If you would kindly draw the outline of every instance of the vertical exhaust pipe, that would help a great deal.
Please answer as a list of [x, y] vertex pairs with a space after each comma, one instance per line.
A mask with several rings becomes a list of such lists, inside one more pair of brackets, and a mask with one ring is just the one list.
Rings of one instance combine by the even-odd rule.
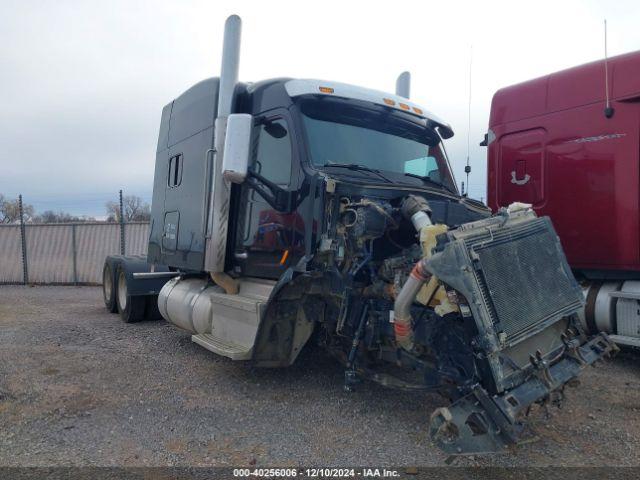
[[217, 114], [218, 118], [222, 117], [226, 117], [231, 113], [234, 89], [238, 81], [242, 22], [240, 17], [236, 15], [232, 15], [227, 18], [225, 24], [223, 46], [218, 104], [218, 110]]
[[237, 293], [237, 288], [233, 280], [224, 273], [229, 216], [230, 187], [224, 180], [222, 174], [222, 165], [227, 119], [232, 112], [235, 88], [238, 82], [242, 22], [239, 16], [233, 14], [227, 18], [225, 24], [221, 67], [218, 98], [218, 106], [214, 129], [213, 180], [209, 198], [208, 215], [208, 235], [205, 251], [205, 270], [211, 273], [212, 279], [229, 293]]
[[411, 77], [410, 72], [406, 71], [401, 73], [398, 77], [396, 81], [396, 95], [401, 96], [406, 98], [410, 98], [410, 89]]

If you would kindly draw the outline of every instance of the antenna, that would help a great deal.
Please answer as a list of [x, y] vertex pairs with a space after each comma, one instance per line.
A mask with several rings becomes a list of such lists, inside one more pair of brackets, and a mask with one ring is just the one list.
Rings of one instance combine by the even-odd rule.
[[604, 19], [604, 55], [605, 77], [605, 95], [606, 103], [604, 113], [606, 118], [610, 118], [614, 115], [614, 110], [611, 106], [610, 102], [609, 87], [608, 62], [607, 43], [607, 21], [608, 20]]
[[[467, 193], [468, 195], [469, 183], [469, 175], [471, 171], [470, 160], [470, 141], [471, 119], [471, 105], [472, 83], [472, 45], [470, 46], [469, 69], [469, 84], [468, 107], [468, 120], [467, 143], [467, 160], [465, 168], [466, 177]], [[463, 190], [463, 196], [465, 193]]]

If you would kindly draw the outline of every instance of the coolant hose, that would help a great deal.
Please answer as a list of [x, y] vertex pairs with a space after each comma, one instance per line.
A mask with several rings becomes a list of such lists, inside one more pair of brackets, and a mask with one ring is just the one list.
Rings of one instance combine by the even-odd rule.
[[417, 262], [411, 272], [409, 277], [400, 291], [397, 296], [394, 305], [394, 330], [396, 342], [403, 348], [409, 351], [413, 350], [413, 330], [411, 312], [411, 306], [415, 300], [420, 290], [430, 276], [424, 264], [424, 259]]

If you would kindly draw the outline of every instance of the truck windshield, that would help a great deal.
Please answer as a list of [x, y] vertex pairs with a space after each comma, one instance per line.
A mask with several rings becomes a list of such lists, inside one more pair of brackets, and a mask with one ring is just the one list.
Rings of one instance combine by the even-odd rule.
[[[312, 165], [318, 168], [329, 168], [333, 165], [358, 165], [379, 171], [395, 173], [394, 180], [400, 182], [405, 180], [413, 182], [421, 181], [444, 186], [447, 190], [455, 191], [455, 186], [440, 138], [436, 131], [410, 115], [380, 107], [365, 106], [354, 102], [323, 99], [304, 101], [300, 104]], [[409, 180], [419, 176], [422, 180]], [[353, 172], [353, 168], [345, 171]]]

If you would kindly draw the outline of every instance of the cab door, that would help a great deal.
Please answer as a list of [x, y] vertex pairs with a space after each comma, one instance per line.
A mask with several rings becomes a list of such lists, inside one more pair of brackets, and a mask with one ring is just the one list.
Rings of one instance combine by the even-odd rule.
[[[294, 234], [300, 220], [296, 212], [280, 212], [271, 207], [258, 192], [244, 184], [242, 188], [240, 209], [244, 214], [240, 216], [236, 230], [235, 255], [236, 265], [240, 267], [243, 276], [248, 276], [278, 279], [290, 264], [289, 257], [294, 240]], [[292, 184], [292, 175], [297, 161], [293, 146], [291, 123], [287, 119], [285, 111], [277, 112], [262, 117], [252, 132], [251, 169], [282, 188], [290, 191]]]
[[498, 184], [498, 206], [507, 206], [514, 202], [528, 203], [536, 206], [542, 203], [544, 199], [544, 167], [546, 132], [542, 127], [503, 135], [499, 140]]

